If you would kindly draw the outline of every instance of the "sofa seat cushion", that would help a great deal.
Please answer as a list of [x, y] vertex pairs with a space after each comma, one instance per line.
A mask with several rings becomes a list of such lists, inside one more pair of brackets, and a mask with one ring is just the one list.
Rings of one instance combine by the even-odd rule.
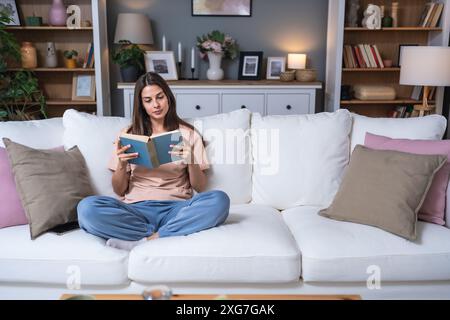
[[450, 280], [450, 230], [444, 227], [424, 222], [418, 222], [417, 229], [418, 239], [412, 242], [374, 227], [353, 223], [332, 220], [318, 215], [319, 207], [298, 207], [284, 210], [281, 215], [294, 236], [302, 254], [302, 276], [305, 282], [331, 281], [336, 282], [367, 281], [373, 270], [380, 270], [381, 286], [383, 281], [409, 281]]
[[231, 206], [229, 216], [225, 223], [221, 226], [186, 236], [161, 238], [138, 246], [131, 251], [129, 266], [129, 278], [134, 281], [158, 283], [175, 282], [218, 282], [269, 283], [298, 281], [300, 276], [300, 255], [296, 244], [278, 211], [270, 207], [261, 205], [242, 204]]
[[127, 270], [128, 255], [126, 251], [121, 251], [105, 246], [105, 241], [81, 230], [77, 230], [60, 236], [52, 233], [45, 234], [33, 241], [30, 238], [28, 225], [0, 229], [0, 282], [29, 283], [36, 283], [66, 285], [75, 286], [79, 282], [82, 288], [85, 285], [120, 285], [128, 283]]

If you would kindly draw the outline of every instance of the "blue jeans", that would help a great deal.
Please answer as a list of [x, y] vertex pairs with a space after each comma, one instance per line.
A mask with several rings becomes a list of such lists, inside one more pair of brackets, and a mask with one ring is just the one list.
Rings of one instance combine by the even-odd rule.
[[128, 204], [114, 198], [106, 196], [91, 196], [80, 201], [77, 208], [79, 225], [84, 230], [89, 233], [106, 239], [115, 238], [126, 240], [139, 240], [156, 232], [162, 237], [186, 235], [217, 226], [223, 223], [229, 214], [230, 200], [225, 192], [217, 190], [199, 193], [187, 200], [151, 200]]

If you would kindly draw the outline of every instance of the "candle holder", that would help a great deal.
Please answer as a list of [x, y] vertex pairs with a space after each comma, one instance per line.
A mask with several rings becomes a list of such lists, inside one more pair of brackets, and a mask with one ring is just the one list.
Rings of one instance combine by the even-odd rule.
[[194, 77], [195, 69], [196, 68], [191, 68], [191, 75], [192, 75], [190, 79], [188, 80], [199, 80], [199, 79]]
[[177, 63], [178, 65], [179, 74], [178, 72], [179, 75], [179, 80], [185, 80], [184, 76], [183, 78], [182, 75], [182, 63], [181, 61]]

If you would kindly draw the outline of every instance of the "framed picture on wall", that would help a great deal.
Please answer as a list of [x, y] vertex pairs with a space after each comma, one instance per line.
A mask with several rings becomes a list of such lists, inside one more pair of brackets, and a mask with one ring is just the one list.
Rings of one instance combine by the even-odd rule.
[[15, 0], [0, 0], [0, 11], [4, 12], [13, 20], [5, 25], [12, 26], [19, 26], [21, 25], [18, 11], [17, 5]]
[[252, 9], [252, 0], [191, 0], [192, 16], [217, 16], [240, 17], [250, 17]]
[[170, 51], [145, 51], [145, 67], [147, 72], [155, 72], [157, 73], [166, 80], [178, 80], [177, 70], [176, 68], [174, 52]]
[[95, 76], [93, 75], [82, 73], [74, 73], [72, 81], [72, 101], [95, 101]]
[[266, 79], [271, 79], [275, 80], [280, 78], [281, 73], [285, 71], [286, 59], [285, 57], [268, 57], [267, 64]]
[[261, 80], [261, 68], [262, 64], [263, 52], [261, 51], [240, 51], [239, 70], [238, 80]]

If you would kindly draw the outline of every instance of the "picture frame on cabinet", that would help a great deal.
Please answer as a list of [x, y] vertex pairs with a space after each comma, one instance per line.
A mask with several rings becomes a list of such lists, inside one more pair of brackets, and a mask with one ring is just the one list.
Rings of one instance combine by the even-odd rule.
[[266, 79], [273, 80], [279, 80], [280, 78], [281, 73], [285, 71], [286, 62], [286, 58], [284, 57], [268, 57], [267, 62]]
[[239, 67], [239, 71], [238, 80], [261, 80], [261, 71], [263, 55], [263, 51], [241, 51], [240, 54]]
[[220, 1], [214, 0], [191, 0], [191, 16], [198, 16], [237, 17], [251, 17], [252, 13], [252, 0], [224, 0]]
[[172, 51], [145, 51], [145, 64], [146, 72], [155, 72], [159, 74], [163, 79], [168, 80], [178, 80], [177, 68], [176, 68], [174, 52]]
[[20, 26], [21, 24], [19, 15], [17, 5], [15, 0], [0, 0], [0, 11], [6, 11], [12, 19], [12, 21], [5, 25], [10, 26]]
[[79, 73], [74, 73], [72, 79], [72, 101], [95, 101], [96, 96], [95, 87], [95, 76], [91, 74]]

